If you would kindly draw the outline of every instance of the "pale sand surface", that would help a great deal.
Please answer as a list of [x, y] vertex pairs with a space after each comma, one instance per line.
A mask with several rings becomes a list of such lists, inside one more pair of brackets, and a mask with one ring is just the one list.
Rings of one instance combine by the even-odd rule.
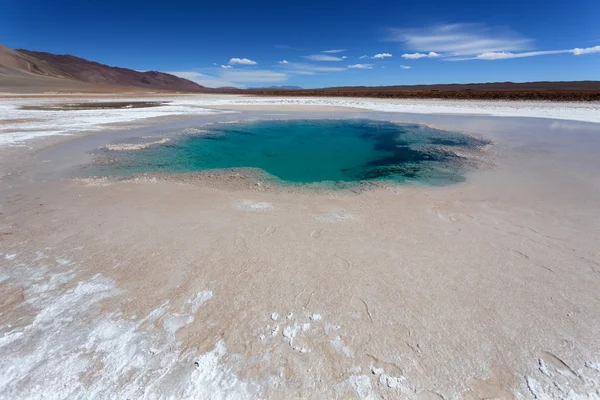
[[[174, 399], [237, 398], [540, 399], [600, 399], [600, 170], [600, 124], [537, 119], [400, 114], [337, 109], [318, 114], [318, 118], [360, 117], [415, 122], [476, 134], [493, 139], [485, 169], [473, 170], [465, 183], [442, 187], [386, 186], [353, 191], [317, 191], [272, 187], [232, 172], [219, 177], [140, 177], [125, 179], [70, 179], [69, 168], [87, 159], [84, 151], [116, 141], [147, 135], [156, 141], [209, 121], [276, 117], [305, 118], [311, 110], [268, 105], [236, 114], [201, 113], [188, 118], [128, 131], [72, 132], [72, 136], [39, 137], [0, 148], [0, 392], [0, 399], [117, 398]], [[175, 116], [153, 115], [154, 122]], [[124, 122], [138, 121], [122, 113]]]

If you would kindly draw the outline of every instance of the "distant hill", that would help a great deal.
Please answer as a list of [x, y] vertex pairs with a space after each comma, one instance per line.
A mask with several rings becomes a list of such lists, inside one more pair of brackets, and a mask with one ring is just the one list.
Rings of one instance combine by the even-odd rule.
[[297, 86], [271, 86], [267, 87], [249, 88], [248, 90], [252, 91], [253, 90], [305, 90], [301, 87]]
[[170, 74], [153, 71], [142, 72], [129, 69], [109, 66], [70, 55], [58, 55], [49, 53], [24, 50], [16, 50], [0, 45], [0, 92], [5, 91], [30, 92], [51, 91], [120, 92], [139, 88], [147, 90], [198, 92], [204, 92], [209, 90], [194, 82]]
[[278, 88], [251, 89], [247, 91], [241, 90], [231, 90], [226, 93], [238, 94], [251, 93], [255, 95], [276, 96], [356, 97], [415, 99], [491, 100], [544, 100], [567, 101], [600, 101], [600, 81], [567, 81], [563, 82], [527, 82], [523, 83], [505, 82], [462, 84], [401, 85], [391, 86], [357, 86], [335, 87], [295, 90], [286, 90]]

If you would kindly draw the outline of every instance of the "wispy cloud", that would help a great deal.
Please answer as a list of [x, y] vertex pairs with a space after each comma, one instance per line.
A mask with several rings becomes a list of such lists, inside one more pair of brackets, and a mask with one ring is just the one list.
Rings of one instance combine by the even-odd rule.
[[293, 74], [302, 75], [313, 75], [319, 73], [339, 72], [347, 70], [343, 67], [333, 67], [320, 65], [316, 64], [306, 63], [300, 63], [288, 62], [285, 66], [286, 70]]
[[234, 68], [230, 65], [221, 65], [221, 68], [226, 69]]
[[282, 82], [288, 80], [288, 75], [282, 72], [279, 72], [267, 70], [244, 70], [236, 69], [234, 70], [228, 70], [224, 71], [220, 76], [222, 79], [235, 82]]
[[559, 54], [571, 52], [568, 50], [553, 50], [551, 51], [536, 51], [519, 53], [505, 52], [488, 52], [480, 54], [470, 59], [489, 60], [495, 60], [506, 59], [521, 58], [538, 56], [545, 55]]
[[355, 64], [353, 65], [349, 65], [348, 68], [353, 69], [371, 69], [373, 68], [373, 64]]
[[284, 59], [285, 60], [279, 61], [279, 64], [288, 64], [288, 61]]
[[245, 85], [221, 79], [220, 77], [206, 75], [195, 71], [171, 71], [170, 74], [186, 79], [190, 80], [199, 84], [203, 86], [211, 88], [224, 87], [231, 87], [244, 88]]
[[312, 55], [304, 56], [304, 58], [314, 61], [340, 61], [343, 59], [340, 57], [323, 54], [314, 54]]
[[467, 24], [456, 24], [439, 25], [431, 27], [416, 29], [388, 29], [386, 40], [397, 42], [402, 42], [404, 46], [417, 52], [404, 54], [400, 57], [407, 59], [440, 58], [449, 61], [480, 60], [497, 60], [521, 58], [570, 53], [574, 55], [582, 55], [600, 52], [600, 46], [582, 48], [551, 50], [532, 50], [534, 40], [523, 36], [513, 31], [503, 28], [493, 28], [480, 24], [471, 23]]
[[281, 45], [275, 45], [273, 46], [277, 49], [289, 50], [302, 51], [303, 49], [301, 48], [288, 45], [283, 45], [279, 44]]
[[361, 59], [366, 59], [370, 57], [368, 55], [364, 55], [359, 57]]
[[400, 65], [400, 68], [406, 70], [410, 69], [413, 67], [405, 65]]
[[251, 65], [255, 65], [258, 63], [254, 61], [246, 58], [232, 58], [229, 60], [229, 64]]
[[533, 44], [534, 40], [520, 35], [508, 29], [488, 27], [482, 24], [466, 23], [456, 23], [417, 29], [389, 29], [386, 40], [403, 43], [406, 47], [419, 53], [437, 52], [447, 54], [451, 56], [467, 56], [491, 52], [509, 52], [529, 50]]
[[331, 49], [333, 50], [328, 50], [320, 51], [323, 53], [339, 53], [344, 52], [347, 50], [345, 49]]
[[378, 53], [380, 54], [376, 54], [371, 58], [376, 59], [382, 59], [390, 57], [392, 57], [392, 54], [388, 53]]
[[435, 58], [440, 57], [440, 54], [439, 54], [435, 52], [431, 52], [427, 53], [407, 53], [402, 55], [401, 57], [407, 59], [411, 59], [430, 58]]
[[346, 59], [349, 57], [346, 56], [342, 56], [342, 59]]
[[600, 46], [594, 46], [594, 47], [557, 50], [534, 51], [517, 53], [507, 52], [490, 52], [479, 54], [473, 57], [463, 58], [451, 58], [448, 60], [455, 61], [470, 60], [474, 59], [481, 60], [497, 60], [521, 58], [549, 55], [570, 53], [576, 56], [596, 53], [600, 53]]

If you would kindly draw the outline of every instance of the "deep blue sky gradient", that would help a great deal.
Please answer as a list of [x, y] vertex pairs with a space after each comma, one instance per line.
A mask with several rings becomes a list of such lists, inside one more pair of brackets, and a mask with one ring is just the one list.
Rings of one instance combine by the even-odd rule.
[[[451, 1], [438, 0], [410, 1], [379, 0], [373, 1], [216, 1], [212, 2], [194, 1], [38, 1], [0, 0], [0, 42], [10, 47], [69, 54], [111, 65], [136, 69], [184, 72], [202, 82], [226, 82], [249, 87], [276, 85], [299, 85], [305, 87], [501, 81], [564, 80], [600, 79], [600, 52], [575, 56], [570, 53], [495, 60], [446, 61], [449, 52], [438, 58], [402, 59], [401, 54], [429, 51], [412, 47], [406, 43], [385, 41], [390, 29], [426, 31], [432, 27], [468, 23], [463, 30], [493, 31], [496, 38], [503, 35], [531, 39], [526, 48], [510, 52], [560, 50], [600, 46], [600, 1], [591, 0]], [[283, 58], [289, 62], [315, 66], [344, 68], [334, 72], [314, 72], [310, 75], [296, 73], [292, 67], [279, 64]], [[347, 56], [343, 61], [312, 61], [302, 57], [330, 49], [348, 49], [332, 56]], [[252, 59], [257, 65], [234, 65], [228, 69], [220, 68], [234, 57]], [[253, 71], [265, 81], [256, 82], [237, 75], [238, 71]], [[363, 55], [373, 56], [378, 53], [389, 53], [393, 56], [380, 60], [358, 58]], [[353, 64], [371, 64], [370, 69], [345, 69]], [[270, 72], [275, 72], [273, 81], [269, 81]], [[277, 44], [294, 48], [277, 48]], [[401, 64], [412, 68], [402, 70]]]

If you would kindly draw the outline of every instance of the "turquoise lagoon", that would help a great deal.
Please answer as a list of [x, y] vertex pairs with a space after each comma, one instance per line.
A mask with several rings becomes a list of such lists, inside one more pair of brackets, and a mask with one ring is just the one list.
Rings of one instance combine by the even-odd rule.
[[414, 182], [434, 185], [459, 182], [463, 180], [464, 166], [461, 158], [448, 149], [454, 147], [478, 149], [489, 142], [460, 133], [440, 130], [421, 125], [369, 120], [278, 120], [215, 124], [201, 127], [205, 132], [199, 134], [176, 136], [170, 142], [134, 151], [104, 151], [105, 155], [115, 158], [115, 162], [93, 166], [93, 174], [118, 175], [164, 172], [169, 173], [185, 173], [212, 170], [247, 168], [259, 169], [269, 174], [272, 179], [288, 184], [345, 183], [368, 181]]

